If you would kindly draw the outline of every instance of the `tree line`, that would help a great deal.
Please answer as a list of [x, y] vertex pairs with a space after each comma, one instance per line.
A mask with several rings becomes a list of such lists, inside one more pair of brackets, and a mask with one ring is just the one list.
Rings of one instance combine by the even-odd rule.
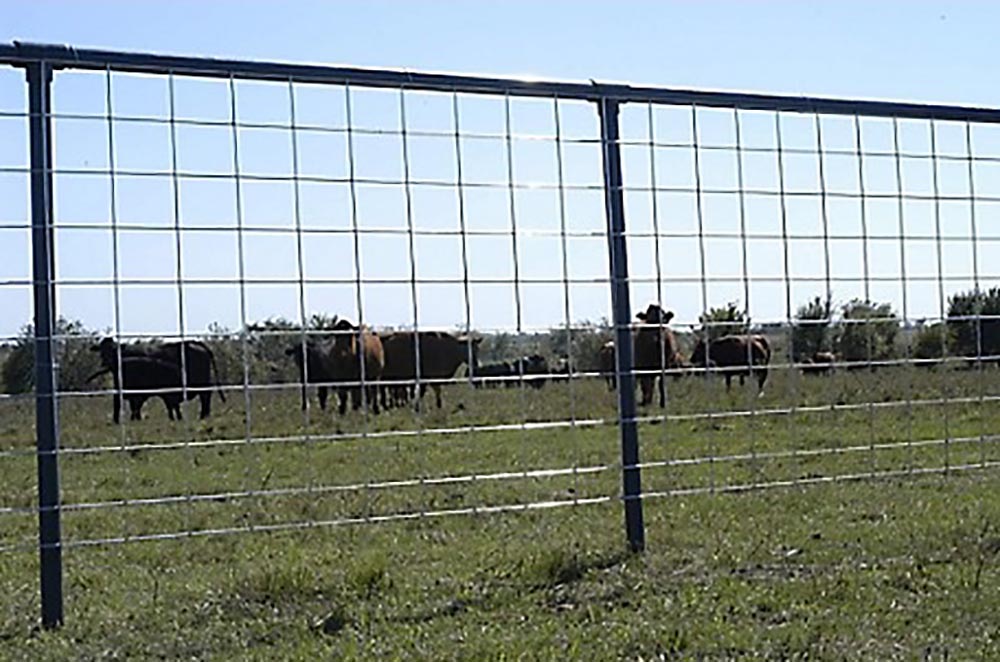
[[[796, 363], [810, 358], [818, 352], [834, 352], [841, 360], [853, 362], [882, 361], [905, 357], [926, 360], [954, 357], [1000, 356], [1000, 287], [983, 291], [968, 291], [948, 297], [948, 320], [905, 330], [891, 304], [854, 299], [836, 307], [830, 298], [815, 297], [798, 308], [791, 326], [791, 356]], [[242, 332], [212, 325], [203, 340], [213, 350], [222, 380], [228, 383], [293, 383], [298, 379], [295, 367], [285, 354], [292, 338], [303, 330], [302, 324], [278, 317], [251, 324]], [[481, 362], [502, 360], [537, 352], [552, 358], [565, 358], [576, 371], [596, 371], [600, 347], [613, 337], [608, 320], [575, 324], [572, 329], [558, 327], [536, 333], [486, 333], [479, 352]], [[60, 389], [69, 391], [96, 388], [85, 380], [100, 367], [97, 354], [89, 349], [104, 335], [76, 320], [59, 319], [56, 326]], [[682, 345], [690, 351], [697, 337], [717, 338], [723, 335], [753, 332], [785, 337], [787, 325], [752, 325], [745, 312], [734, 302], [710, 310], [699, 317], [700, 328], [690, 332], [674, 330]], [[28, 393], [35, 387], [33, 328], [26, 324], [15, 341], [0, 345], [0, 389], [7, 394]], [[335, 318], [316, 314], [304, 325], [309, 334], [331, 329]], [[154, 344], [155, 338], [137, 344]]]

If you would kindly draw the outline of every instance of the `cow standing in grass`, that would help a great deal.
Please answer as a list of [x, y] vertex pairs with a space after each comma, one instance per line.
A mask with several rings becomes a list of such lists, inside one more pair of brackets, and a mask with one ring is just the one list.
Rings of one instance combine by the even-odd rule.
[[214, 356], [210, 348], [203, 342], [195, 340], [165, 343], [148, 350], [126, 345], [120, 345], [111, 338], [105, 338], [90, 348], [99, 354], [101, 364], [107, 371], [118, 372], [118, 360], [146, 357], [156, 361], [150, 362], [131, 362], [129, 370], [133, 371], [132, 382], [148, 380], [139, 373], [145, 368], [156, 373], [147, 379], [153, 381], [165, 378], [165, 374], [157, 362], [165, 362], [176, 366], [177, 382], [165, 384], [166, 387], [175, 387], [186, 393], [186, 399], [190, 400], [196, 397], [200, 399], [200, 416], [203, 420], [210, 415], [213, 391], [217, 390], [221, 400], [225, 402], [225, 395], [218, 383], [218, 372]]
[[332, 356], [333, 348], [333, 340], [329, 338], [307, 338], [296, 342], [286, 350], [285, 354], [291, 357], [297, 367], [301, 389], [301, 407], [304, 412], [308, 407], [308, 396], [307, 389], [309, 384], [317, 384], [317, 396], [321, 410], [326, 410], [329, 390], [332, 386], [335, 378]]
[[471, 363], [470, 375], [478, 375], [478, 348], [482, 338], [458, 337], [446, 332], [426, 331], [418, 332], [402, 331], [389, 334], [382, 339], [385, 356], [385, 366], [382, 376], [386, 382], [404, 384], [420, 382], [419, 392], [415, 396], [417, 409], [429, 383], [435, 394], [437, 407], [442, 408], [441, 381], [451, 379], [461, 365]]
[[828, 375], [833, 371], [837, 358], [832, 352], [820, 351], [822, 352], [815, 352], [812, 357], [804, 358], [801, 370], [804, 375]]
[[383, 345], [379, 336], [366, 327], [352, 325], [349, 321], [341, 319], [332, 327], [335, 334], [332, 346], [332, 366], [336, 380], [345, 383], [338, 390], [340, 415], [345, 415], [348, 395], [350, 395], [352, 408], [356, 410], [362, 406], [363, 394], [367, 405], [376, 414], [380, 412], [378, 393], [378, 381], [382, 378], [385, 362]]
[[515, 369], [511, 362], [505, 361], [482, 364], [476, 371], [473, 386], [478, 389], [483, 387], [492, 388], [500, 387], [507, 379], [516, 374]]
[[112, 417], [115, 424], [119, 424], [123, 398], [128, 402], [131, 420], [142, 420], [141, 411], [147, 399], [158, 396], [164, 403], [170, 420], [182, 420], [181, 406], [183, 393], [180, 387], [181, 381], [181, 371], [174, 363], [146, 355], [130, 355], [120, 357], [116, 351], [105, 365], [86, 380], [89, 382], [105, 374], [111, 374], [114, 388]]
[[507, 387], [516, 387], [522, 383], [536, 389], [541, 389], [545, 384], [549, 370], [548, 363], [544, 356], [536, 353], [522, 357], [514, 361], [511, 367], [511, 378], [507, 383]]
[[333, 337], [309, 338], [298, 340], [284, 352], [292, 358], [297, 368], [301, 387], [301, 406], [304, 411], [308, 408], [308, 385], [316, 385], [318, 399], [321, 410], [325, 411], [330, 391], [336, 390], [339, 402], [338, 410], [341, 415], [346, 413], [347, 401], [350, 396], [353, 409], [360, 409], [362, 400], [362, 381], [368, 408], [379, 414], [378, 382], [382, 376], [385, 359], [381, 339], [366, 327], [356, 327], [346, 320], [337, 320], [332, 329]]
[[771, 356], [770, 344], [764, 335], [728, 335], [713, 340], [706, 345], [703, 339], [699, 340], [691, 356], [690, 363], [697, 367], [718, 369], [725, 379], [727, 391], [731, 388], [731, 381], [734, 376], [738, 377], [742, 386], [747, 376], [752, 376], [757, 379], [759, 396], [763, 393], [763, 388], [768, 376], [768, 366]]
[[603, 375], [606, 381], [608, 391], [613, 391], [616, 387], [617, 381], [615, 351], [615, 345], [613, 340], [609, 340], [598, 350], [598, 369], [601, 375]]
[[[645, 311], [640, 311], [636, 316], [642, 323], [635, 331], [633, 337], [634, 356], [633, 360], [642, 394], [641, 406], [652, 403], [654, 385], [658, 382], [660, 408], [665, 406], [664, 370], [676, 370], [684, 366], [675, 336], [666, 326], [674, 316], [673, 312], [663, 310], [658, 304], [650, 304]], [[679, 376], [679, 372], [674, 373]]]

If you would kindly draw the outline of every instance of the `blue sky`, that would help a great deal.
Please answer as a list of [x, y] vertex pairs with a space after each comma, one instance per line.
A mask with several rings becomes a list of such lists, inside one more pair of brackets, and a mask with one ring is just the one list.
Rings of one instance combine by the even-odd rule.
[[[181, 177], [172, 178], [173, 145], [181, 173], [232, 174], [233, 134], [226, 126], [182, 125], [170, 136], [167, 79], [116, 75], [110, 80], [114, 115], [149, 118], [141, 122], [104, 121], [108, 80], [101, 74], [59, 73], [55, 86], [55, 111], [81, 117], [56, 119], [56, 166], [56, 194], [61, 312], [96, 327], [115, 327], [113, 289], [92, 283], [113, 277], [112, 250], [117, 241], [120, 276], [163, 284], [123, 286], [118, 295], [119, 322], [124, 333], [154, 333], [203, 332], [212, 320], [234, 328], [241, 321], [322, 311], [357, 318], [352, 222], [365, 230], [360, 243], [363, 317], [372, 325], [413, 323], [408, 217], [416, 228], [417, 319], [421, 325], [451, 327], [470, 321], [475, 328], [538, 328], [564, 323], [567, 296], [572, 321], [609, 315], [607, 285], [595, 281], [607, 270], [600, 191], [600, 160], [595, 113], [589, 105], [483, 97], [405, 94], [406, 128], [426, 134], [407, 138], [411, 194], [400, 185], [360, 184], [355, 187], [356, 217], [351, 214], [351, 187], [320, 180], [348, 175], [344, 89], [250, 83], [235, 84], [237, 119], [271, 127], [239, 129], [237, 165], [243, 175], [314, 175], [314, 182], [243, 180], [238, 197], [232, 178]], [[991, 3], [899, 2], [506, 2], [484, 3], [44, 2], [4, 2], [0, 38], [185, 54], [708, 88], [1000, 106], [992, 53], [1000, 10]], [[863, 165], [850, 155], [824, 154], [825, 190], [847, 196], [827, 201], [831, 239], [825, 251], [818, 195], [785, 196], [786, 228], [796, 237], [783, 252], [776, 154], [744, 153], [744, 187], [760, 193], [742, 197], [748, 241], [739, 240], [741, 197], [729, 192], [737, 185], [732, 112], [698, 111], [698, 145], [697, 154], [701, 187], [718, 192], [693, 195], [695, 150], [669, 146], [692, 141], [691, 109], [635, 106], [623, 110], [624, 157], [629, 225], [634, 309], [661, 297], [682, 322], [693, 322], [705, 304], [748, 303], [755, 321], [777, 320], [824, 288], [829, 273], [837, 301], [867, 294], [917, 318], [940, 315], [940, 295], [998, 281], [1000, 202], [971, 200], [968, 162], [929, 159], [930, 124], [910, 121], [899, 125], [901, 182], [893, 158], [876, 154], [894, 147], [891, 122], [862, 120]], [[353, 89], [350, 101], [352, 126], [385, 133], [354, 134], [355, 177], [376, 182], [402, 179], [400, 93]], [[778, 124], [783, 147], [815, 148], [816, 118], [746, 112], [739, 117], [742, 145], [772, 149]], [[226, 122], [232, 102], [226, 82], [174, 79], [175, 117]], [[0, 228], [0, 281], [24, 280], [30, 270], [25, 229]], [[31, 316], [27, 287], [0, 286], [0, 335], [9, 336]], [[785, 155], [785, 191], [812, 194], [819, 190], [817, 156]], [[22, 173], [0, 175], [1, 224], [16, 225], [26, 220]], [[0, 168], [24, 166], [24, 121], [0, 117]], [[822, 118], [819, 127], [826, 150], [854, 149], [856, 128], [849, 118]], [[24, 91], [20, 73], [0, 69], [0, 111], [23, 111]], [[941, 124], [934, 128], [938, 155], [965, 155], [965, 126]], [[463, 181], [482, 185], [462, 190], [465, 227], [484, 234], [467, 237], [463, 262], [458, 199], [454, 128], [457, 107]], [[976, 196], [1000, 196], [1000, 168], [985, 160], [971, 168]], [[940, 192], [957, 197], [936, 208], [929, 200], [854, 199], [862, 184], [867, 193], [930, 195], [936, 166]], [[974, 155], [1000, 157], [1000, 139], [991, 127], [971, 127]], [[110, 229], [109, 127], [117, 171], [113, 194], [117, 223], [130, 228], [113, 235]], [[509, 171], [505, 138], [508, 111], [513, 139]], [[510, 174], [516, 184], [543, 184], [543, 189], [507, 188]], [[186, 286], [170, 285], [180, 261]], [[298, 131], [287, 131], [293, 97]], [[231, 282], [241, 274], [251, 282], [243, 291]], [[697, 241], [698, 220], [713, 238]], [[558, 111], [561, 152], [552, 139]], [[561, 221], [570, 232], [563, 260]], [[564, 271], [577, 282], [566, 289], [559, 281]], [[518, 228], [515, 268], [511, 224]], [[561, 166], [564, 195], [554, 188]], [[701, 285], [702, 270], [718, 280]], [[973, 217], [980, 242], [971, 242]], [[175, 213], [185, 230], [174, 233]]]

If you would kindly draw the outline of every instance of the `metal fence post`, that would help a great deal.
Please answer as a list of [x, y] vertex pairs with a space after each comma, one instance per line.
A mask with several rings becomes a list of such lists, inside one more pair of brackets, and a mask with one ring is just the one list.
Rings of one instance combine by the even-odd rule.
[[635, 552], [644, 550], [645, 542], [639, 462], [638, 435], [636, 420], [635, 385], [633, 371], [633, 350], [631, 330], [631, 308], [628, 281], [628, 268], [622, 185], [621, 156], [619, 141], [619, 102], [602, 97], [599, 102], [603, 153], [604, 190], [611, 275], [610, 279], [616, 347], [616, 370], [618, 381], [618, 401], [623, 471], [623, 493], [626, 530], [630, 547]]
[[58, 389], [55, 338], [56, 322], [54, 279], [51, 124], [50, 120], [52, 68], [51, 63], [41, 60], [27, 64], [26, 69], [29, 92], [32, 252], [32, 276], [33, 280], [37, 466], [38, 478], [39, 537], [42, 623], [44, 627], [55, 627], [63, 623], [62, 569], [58, 453], [59, 431], [56, 395]]

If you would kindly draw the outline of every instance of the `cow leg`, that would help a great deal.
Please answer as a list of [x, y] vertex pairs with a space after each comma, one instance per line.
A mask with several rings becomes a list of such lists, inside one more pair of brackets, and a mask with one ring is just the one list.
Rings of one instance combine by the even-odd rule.
[[319, 400], [321, 410], [325, 411], [328, 395], [328, 386], [319, 386], [317, 389], [318, 400]]
[[171, 420], [182, 420], [181, 399], [162, 398], [168, 413], [168, 418]]
[[205, 419], [209, 417], [211, 413], [211, 406], [212, 394], [210, 391], [206, 391], [199, 394], [201, 408], [200, 409], [200, 418]]
[[726, 388], [727, 392], [730, 390], [731, 386], [732, 375], [730, 374], [726, 374], [725, 377], [726, 384]]
[[662, 373], [658, 380], [659, 400], [659, 405], [661, 409], [665, 407], [665, 387], [664, 383], [665, 379]]
[[372, 409], [373, 413], [378, 414], [380, 413], [379, 393], [379, 386], [368, 386], [368, 399], [369, 405]]
[[307, 387], [304, 380], [303, 380], [301, 388], [301, 408], [304, 412], [307, 408], [308, 404]]
[[141, 420], [141, 412], [144, 402], [144, 398], [134, 396], [128, 398], [130, 410], [130, 420]]
[[442, 403], [441, 392], [442, 384], [433, 384], [433, 388], [435, 393], [437, 409], [441, 409], [443, 405]]
[[644, 406], [648, 404], [652, 401], [652, 386], [651, 379], [648, 375], [644, 375], [639, 378], [639, 381], [642, 395], [641, 406]]
[[122, 403], [122, 399], [120, 394], [117, 390], [113, 395], [113, 421], [116, 425], [120, 423], [120, 418]]
[[339, 402], [338, 409], [339, 415], [343, 416], [346, 414], [348, 395], [346, 388], [341, 387], [337, 390], [337, 394]]
[[759, 370], [757, 376], [758, 382], [758, 386], [759, 394], [763, 395], [763, 388], [768, 376], [768, 368], [764, 368]]

